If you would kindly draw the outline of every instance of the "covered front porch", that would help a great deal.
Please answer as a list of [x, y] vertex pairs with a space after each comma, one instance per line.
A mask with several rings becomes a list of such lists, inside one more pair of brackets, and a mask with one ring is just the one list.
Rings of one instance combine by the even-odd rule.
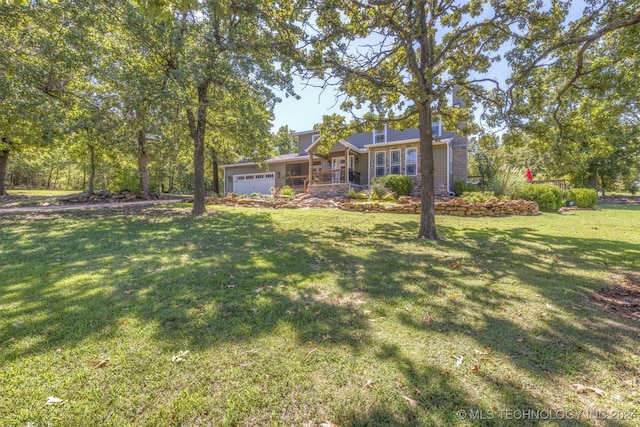
[[368, 159], [366, 151], [358, 149], [347, 142], [342, 141], [337, 144], [326, 154], [320, 154], [317, 150], [317, 144], [312, 144], [307, 151], [309, 155], [308, 161], [306, 165], [302, 163], [287, 165], [286, 172], [285, 184], [299, 191], [314, 195], [327, 197], [346, 196], [352, 187], [358, 191], [368, 187], [368, 175], [367, 171]]

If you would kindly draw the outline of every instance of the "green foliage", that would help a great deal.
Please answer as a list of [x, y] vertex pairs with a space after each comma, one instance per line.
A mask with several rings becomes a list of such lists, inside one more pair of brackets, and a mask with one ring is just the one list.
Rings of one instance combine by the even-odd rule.
[[260, 193], [254, 192], [249, 195], [250, 198], [259, 198], [263, 195]]
[[640, 170], [640, 164], [638, 166], [632, 169], [629, 174], [621, 179], [621, 186], [623, 190], [628, 192], [632, 194], [632, 195], [636, 195], [639, 189], [640, 183], [640, 179], [638, 175], [638, 170]]
[[393, 192], [397, 196], [406, 196], [410, 195], [413, 190], [413, 182], [411, 178], [405, 175], [390, 174], [376, 179], [375, 182], [383, 184], [385, 188]]
[[281, 126], [275, 134], [272, 134], [273, 141], [273, 145], [275, 149], [277, 155], [281, 155], [295, 153], [298, 151], [298, 147], [297, 140], [293, 135], [294, 131], [289, 129], [287, 125]]
[[[604, 34], [597, 43], [586, 42], [582, 47], [564, 50], [550, 66], [528, 68], [533, 70], [527, 78], [519, 80], [512, 113], [512, 124], [521, 132], [513, 140], [518, 146], [532, 149], [533, 158], [544, 159], [544, 170], [549, 177], [567, 177], [574, 185], [596, 187], [602, 191], [616, 189], [616, 183], [629, 177], [637, 166], [640, 153], [640, 106], [637, 95], [637, 80], [640, 73], [640, 55], [635, 46], [640, 35], [640, 25], [618, 27], [615, 31]], [[582, 22], [583, 29], [587, 29], [586, 22], [593, 28], [603, 24], [609, 25], [616, 20], [626, 18], [629, 11], [622, 1], [602, 2], [603, 9], [595, 9], [598, 2], [589, 5], [584, 15], [594, 19]], [[511, 56], [520, 66], [529, 61], [526, 49]], [[563, 36], [546, 39], [545, 44], [553, 40], [563, 40]]]
[[471, 192], [467, 192], [463, 193], [461, 197], [466, 202], [479, 202], [483, 203], [488, 201], [497, 199], [496, 195], [491, 191], [473, 191]]
[[523, 187], [517, 195], [517, 197], [526, 200], [537, 202], [541, 211], [548, 212], [556, 212], [563, 204], [563, 193], [560, 188], [552, 184], [528, 184]]
[[354, 188], [351, 188], [348, 194], [348, 198], [353, 199], [366, 199], [368, 198], [367, 194], [366, 194], [362, 192], [356, 192]]
[[123, 168], [115, 172], [115, 173], [107, 188], [110, 192], [115, 193], [120, 192], [126, 190], [138, 193], [140, 190], [140, 177], [137, 170], [132, 168]]
[[454, 184], [454, 192], [457, 196], [461, 196], [465, 193], [475, 192], [480, 191], [479, 187], [477, 185], [468, 183], [466, 181], [460, 180], [461, 181], [456, 181]]
[[292, 187], [288, 186], [283, 186], [280, 190], [280, 194], [284, 196], [288, 196], [291, 197], [295, 196], [295, 191]]
[[494, 171], [493, 175], [487, 183], [487, 189], [495, 193], [499, 197], [503, 197], [503, 196], [511, 198], [515, 197], [528, 183], [525, 176], [525, 172], [521, 169], [504, 166]]
[[581, 208], [589, 208], [594, 207], [597, 203], [597, 193], [595, 189], [589, 188], [576, 188], [568, 190], [567, 195], [567, 201], [573, 201], [575, 205]]
[[637, 181], [633, 182], [632, 180], [632, 182], [626, 185], [625, 185], [624, 189], [629, 192], [633, 195], [636, 195], [640, 187]]
[[383, 200], [385, 197], [389, 192], [389, 190], [385, 187], [383, 183], [379, 182], [374, 182], [370, 189], [369, 195], [369, 199], [373, 201]]

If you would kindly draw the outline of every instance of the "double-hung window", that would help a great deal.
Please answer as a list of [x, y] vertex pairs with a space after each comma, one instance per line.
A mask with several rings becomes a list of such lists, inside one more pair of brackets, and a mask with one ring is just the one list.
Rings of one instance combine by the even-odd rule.
[[408, 176], [413, 176], [417, 175], [417, 148], [407, 148], [405, 151], [405, 174]]
[[390, 150], [390, 156], [389, 173], [392, 174], [397, 174], [397, 175], [401, 174], [401, 150], [399, 149], [393, 149], [395, 150]]
[[387, 152], [381, 151], [375, 153], [375, 177], [381, 177], [386, 175], [386, 153]]

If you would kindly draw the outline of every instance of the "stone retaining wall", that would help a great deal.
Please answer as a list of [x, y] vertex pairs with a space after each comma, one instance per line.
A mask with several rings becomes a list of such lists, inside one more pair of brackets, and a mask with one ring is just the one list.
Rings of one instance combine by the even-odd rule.
[[[229, 196], [217, 199], [210, 199], [209, 203], [235, 206], [272, 208], [279, 209], [318, 208], [335, 208], [344, 210], [362, 212], [401, 213], [420, 214], [420, 198], [403, 199], [397, 203], [389, 203], [360, 201], [345, 199], [318, 199], [307, 194], [299, 196], [292, 200], [284, 198], [262, 199], [240, 198]], [[536, 215], [539, 211], [537, 203], [523, 200], [501, 201], [497, 200], [486, 202], [466, 202], [460, 198], [447, 199], [441, 198], [436, 198], [435, 205], [435, 214], [441, 214], [459, 216], [484, 216], [491, 217], [511, 215]]]
[[[528, 201], [520, 200], [505, 201], [473, 202], [467, 203], [463, 200], [459, 198], [449, 199], [436, 199], [434, 207], [436, 214], [442, 214], [458, 216], [495, 216], [518, 215], [536, 215], [539, 211], [537, 203]], [[395, 204], [389, 204], [374, 202], [346, 202], [341, 204], [340, 209], [353, 211], [370, 212], [411, 213], [416, 214], [420, 213], [420, 201], [415, 199], [411, 199]]]

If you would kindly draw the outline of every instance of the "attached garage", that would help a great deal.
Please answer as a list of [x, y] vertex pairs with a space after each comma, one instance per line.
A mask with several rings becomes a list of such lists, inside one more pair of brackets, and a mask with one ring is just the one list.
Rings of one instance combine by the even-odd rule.
[[269, 194], [271, 187], [275, 187], [275, 172], [266, 173], [261, 173], [251, 174], [233, 175], [233, 192], [237, 194], [250, 194], [252, 193]]

